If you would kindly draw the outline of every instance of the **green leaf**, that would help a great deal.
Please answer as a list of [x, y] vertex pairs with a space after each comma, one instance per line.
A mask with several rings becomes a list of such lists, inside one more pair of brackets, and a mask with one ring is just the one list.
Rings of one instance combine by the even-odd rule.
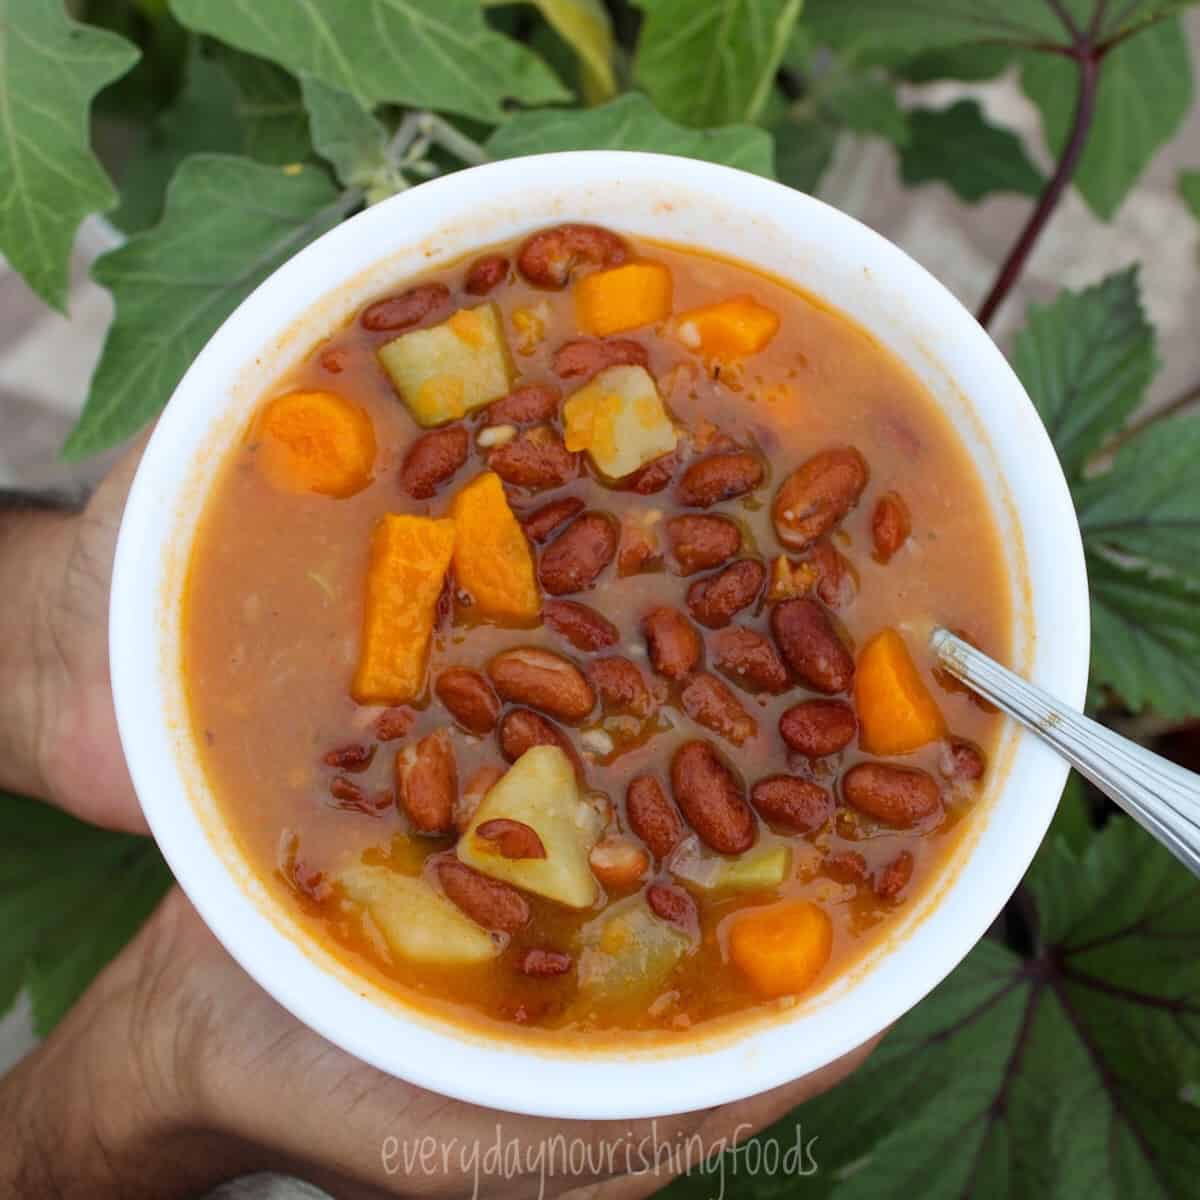
[[[756, 1157], [743, 1149], [728, 1157], [723, 1183], [729, 1200], [829, 1196], [839, 1200], [956, 1200], [960, 1198], [1052, 1197], [1056, 1200], [1164, 1200], [1193, 1195], [1200, 1166], [1200, 1108], [1187, 1102], [1184, 1091], [1200, 1077], [1200, 883], [1131, 822], [1118, 817], [1077, 851], [1058, 837], [1047, 841], [1027, 878], [1027, 896], [1041, 936], [1031, 957], [1022, 957], [989, 940], [982, 941], [948, 979], [896, 1025], [865, 1065], [844, 1084], [800, 1108], [759, 1138], [786, 1149], [796, 1142], [798, 1125], [820, 1172], [803, 1180], [782, 1173], [774, 1179], [736, 1170]], [[663, 1193], [672, 1200], [717, 1195], [717, 1175], [692, 1176]]]
[[91, 101], [100, 89], [129, 70], [139, 55], [136, 48], [118, 36], [69, 20], [61, 0], [0, 0], [0, 193], [0, 250], [42, 300], [61, 310], [65, 307], [69, 276], [69, 263], [76, 232], [85, 215], [109, 210], [118, 200], [113, 186], [89, 147], [88, 118]]
[[275, 268], [345, 215], [346, 198], [337, 196], [323, 172], [310, 167], [273, 168], [238, 158], [205, 154], [185, 160], [168, 189], [165, 214], [159, 225], [99, 259], [92, 272], [97, 281], [112, 290], [117, 311], [94, 375], [85, 409], [63, 452], [69, 458], [77, 458], [114, 445], [138, 430], [160, 410], [189, 364], [227, 315]]
[[1180, 171], [1178, 178], [1178, 186], [1180, 195], [1195, 217], [1200, 218], [1200, 170], [1190, 169]]
[[[1101, 67], [1094, 118], [1073, 182], [1094, 212], [1103, 220], [1110, 220], [1159, 147], [1172, 137], [1190, 108], [1193, 95], [1192, 66], [1185, 36], [1178, 19], [1157, 24], [1121, 43], [1106, 56]], [[1057, 55], [1028, 53], [1021, 76], [1023, 89], [1040, 111], [1046, 139], [1054, 155], [1061, 155], [1070, 133], [1078, 89], [1078, 69], [1074, 63]]]
[[993, 79], [1012, 62], [1012, 50], [1006, 46], [988, 43], [968, 44], [924, 53], [895, 65], [892, 70], [899, 77], [911, 83], [925, 83], [949, 79], [965, 82], [975, 82]]
[[183, 87], [174, 104], [150, 126], [139, 149], [126, 168], [120, 182], [121, 202], [110, 219], [126, 233], [136, 233], [154, 224], [161, 215], [166, 188], [179, 163], [192, 154], [211, 152], [237, 152], [243, 147], [243, 130], [236, 111], [237, 93], [221, 64], [193, 49], [188, 63]]
[[[593, 105], [605, 102], [616, 94], [617, 86], [613, 68], [614, 42], [611, 20], [602, 0], [526, 0], [539, 10], [549, 25], [575, 53], [579, 61], [583, 94], [588, 104]], [[508, 3], [512, 0], [483, 0], [485, 6]]]
[[815, 192], [822, 176], [832, 160], [837, 138], [837, 128], [821, 117], [808, 117], [799, 119], [787, 119], [772, 128], [775, 144], [776, 174], [781, 181], [798, 190], [811, 193]]
[[279, 165], [303, 161], [312, 149], [307, 115], [297, 78], [267, 60], [226, 47], [221, 47], [221, 59], [238, 92], [237, 111], [243, 130], [245, 153], [264, 163]]
[[568, 94], [545, 65], [522, 46], [487, 27], [478, 0], [354, 0], [303, 0], [171, 0], [172, 11], [182, 23], [245, 51], [273, 60], [298, 75], [310, 75], [354, 96], [368, 109], [382, 102], [435, 109], [497, 122], [507, 116], [502, 103], [510, 99], [533, 105], [569, 99]]
[[352, 95], [331, 87], [306, 75], [301, 81], [302, 96], [310, 119], [314, 148], [334, 169], [338, 179], [344, 186], [362, 189], [369, 203], [375, 203], [403, 189], [407, 185], [388, 155], [388, 135], [382, 124]]
[[1044, 185], [1042, 175], [1026, 155], [1019, 139], [1011, 132], [988, 124], [980, 105], [975, 100], [961, 100], [946, 109], [914, 109], [907, 114], [912, 137], [901, 153], [901, 173], [905, 184], [912, 186], [935, 180], [944, 181], [964, 202], [975, 203], [990, 194], [1008, 192], [1036, 196]]
[[1108, 470], [1083, 482], [1075, 490], [1076, 505], [1086, 545], [1170, 569], [1200, 585], [1200, 415], [1185, 415], [1152, 423], [1121, 447]]
[[1111, 687], [1128, 708], [1136, 712], [1151, 706], [1164, 716], [1183, 718], [1200, 715], [1200, 589], [1185, 580], [1138, 565], [1128, 565], [1094, 553], [1088, 556], [1092, 620], [1092, 687]]
[[841, 74], [820, 92], [820, 107], [835, 121], [851, 131], [863, 135], [876, 135], [898, 146], [905, 146], [910, 140], [909, 117], [897, 102], [894, 88], [884, 80], [863, 72]]
[[1141, 308], [1136, 268], [1129, 268], [1079, 292], [1063, 291], [1048, 307], [1030, 306], [1026, 328], [1016, 337], [1012, 363], [1044, 420], [1069, 479], [1078, 475], [1089, 455], [1111, 434], [1118, 430], [1137, 406], [1157, 367], [1154, 333]]
[[634, 69], [635, 77], [663, 113], [678, 121], [700, 127], [758, 119], [769, 96], [777, 70], [801, 10], [801, 0], [710, 0], [700, 5], [691, 0], [635, 0], [645, 14], [638, 41]]
[[704, 131], [682, 128], [661, 115], [642, 94], [628, 93], [605, 105], [585, 111], [549, 110], [518, 115], [495, 131], [486, 144], [487, 151], [497, 159], [544, 152], [583, 149], [613, 149], [651, 151], [722, 163], [768, 177], [773, 176], [771, 138], [764, 130], [740, 124]]
[[103, 967], [138, 929], [168, 888], [172, 877], [151, 839], [106, 831], [84, 824], [43, 803], [0, 793], [0, 924], [6, 932], [0, 943], [0, 1012], [6, 1011], [24, 985], [31, 989], [36, 1031], [46, 1034]]

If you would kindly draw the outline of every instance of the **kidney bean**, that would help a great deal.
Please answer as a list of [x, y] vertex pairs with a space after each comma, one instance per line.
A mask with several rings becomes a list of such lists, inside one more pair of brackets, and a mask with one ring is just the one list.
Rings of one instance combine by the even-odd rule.
[[579, 455], [568, 451], [560, 435], [549, 425], [539, 425], [522, 432], [510, 440], [490, 450], [487, 457], [487, 466], [508, 484], [532, 491], [540, 491], [563, 486], [577, 476], [579, 469]]
[[509, 259], [501, 254], [487, 254], [473, 261], [468, 268], [464, 280], [464, 290], [469, 294], [479, 296], [486, 295], [505, 281], [509, 272]]
[[470, 449], [470, 438], [467, 430], [461, 425], [432, 430], [416, 439], [405, 455], [400, 470], [401, 488], [413, 499], [427, 499], [433, 497], [439, 486], [451, 478], [466, 462]]
[[651, 664], [655, 671], [666, 678], [677, 680], [689, 674], [698, 664], [702, 651], [702, 642], [699, 634], [683, 614], [673, 608], [659, 607], [650, 611], [642, 621], [642, 631], [646, 640]]
[[789, 670], [814, 691], [830, 694], [847, 691], [853, 678], [854, 666], [852, 657], [830, 622], [823, 608], [810, 598], [803, 597], [781, 602], [771, 610], [770, 624], [773, 637]]
[[543, 842], [535, 830], [525, 823], [507, 818], [495, 818], [483, 822], [474, 829], [474, 836], [492, 844], [501, 857], [511, 860], [545, 859], [547, 855]]
[[492, 931], [511, 934], [526, 925], [530, 918], [529, 904], [517, 890], [507, 884], [484, 875], [463, 863], [452, 854], [435, 856], [433, 869], [443, 892], [458, 908], [479, 925]]
[[683, 815], [703, 842], [718, 853], [742, 854], [755, 843], [757, 832], [754, 815], [735, 776], [710, 743], [698, 740], [685, 743], [675, 754], [671, 764], [672, 790]]
[[609, 267], [618, 265], [626, 260], [627, 252], [625, 242], [616, 234], [597, 226], [579, 223], [570, 223], [542, 230], [530, 236], [518, 250], [517, 265], [522, 275], [534, 286], [555, 290], [565, 287], [574, 269], [581, 264]]
[[553, 370], [560, 378], [586, 381], [601, 371], [612, 366], [627, 365], [647, 366], [649, 362], [647, 349], [635, 340], [620, 338], [600, 340], [584, 339], [572, 340], [559, 347], [553, 357]]
[[738, 746], [757, 734], [757, 724], [722, 680], [708, 673], [698, 673], [689, 678], [681, 691], [680, 700], [683, 709], [692, 720]]
[[655, 915], [682, 930], [695, 939], [699, 934], [699, 916], [696, 904], [691, 895], [676, 885], [665, 883], [653, 883], [647, 889], [646, 894], [647, 904]]
[[842, 793], [848, 804], [884, 824], [899, 828], [911, 828], [941, 814], [942, 806], [940, 789], [934, 778], [923, 770], [874, 762], [859, 764], [846, 773], [842, 780]]
[[709, 628], [717, 629], [727, 625], [734, 615], [754, 602], [761, 590], [766, 578], [766, 570], [762, 563], [752, 559], [744, 559], [729, 565], [713, 575], [697, 581], [689, 587], [686, 600], [689, 609], [696, 620]]
[[846, 851], [834, 855], [829, 858], [825, 865], [826, 872], [837, 881], [844, 883], [860, 884], [866, 880], [868, 875], [868, 869], [865, 858], [857, 851]]
[[488, 665], [488, 673], [498, 693], [503, 699], [539, 710], [561, 720], [576, 722], [587, 716], [595, 704], [595, 693], [583, 674], [576, 665], [557, 653], [537, 647], [520, 647], [498, 653]]
[[857, 591], [857, 574], [849, 562], [832, 544], [828, 538], [822, 538], [813, 544], [808, 551], [807, 562], [816, 572], [816, 593], [829, 608], [841, 608], [852, 600]]
[[787, 670], [777, 650], [767, 639], [756, 632], [742, 627], [731, 627], [719, 631], [713, 642], [715, 664], [720, 671], [745, 690], [756, 693], [780, 694], [788, 689], [790, 682]]
[[550, 422], [557, 417], [561, 395], [558, 388], [547, 384], [532, 384], [517, 388], [505, 396], [491, 403], [485, 410], [487, 426], [540, 424]]
[[551, 501], [523, 519], [522, 523], [526, 535], [536, 544], [542, 544], [561, 526], [584, 509], [584, 502], [578, 497], [571, 496]]
[[326, 752], [322, 759], [325, 765], [355, 773], [363, 771], [370, 765], [375, 753], [375, 747], [355, 743], [336, 748]]
[[554, 599], [544, 603], [542, 616], [545, 623], [577, 649], [586, 652], [594, 652], [612, 645], [618, 641], [620, 635], [617, 627], [590, 607], [570, 600]]
[[453, 829], [455, 800], [457, 793], [457, 771], [454, 752], [446, 729], [439, 729], [403, 751], [396, 759], [395, 768], [397, 790], [402, 808], [415, 828], [424, 833], [444, 833]]
[[586, 590], [591, 587], [616, 554], [618, 535], [616, 523], [606, 514], [589, 511], [574, 519], [543, 553], [539, 566], [539, 577], [545, 590], [555, 596]]
[[628, 838], [619, 835], [602, 838], [589, 853], [589, 863], [593, 873], [607, 890], [627, 891], [643, 878], [649, 870], [650, 862], [646, 849]]
[[787, 549], [802, 550], [837, 525], [857, 503], [869, 479], [869, 469], [863, 456], [853, 447], [840, 447], [819, 453], [789, 475], [778, 490], [771, 510], [777, 538]]
[[758, 781], [752, 788], [750, 797], [753, 807], [770, 825], [791, 833], [807, 833], [822, 827], [833, 809], [832, 798], [826, 790], [810, 780], [788, 775], [776, 775]]
[[361, 813], [374, 816], [378, 816], [392, 804], [393, 798], [386, 792], [377, 797], [370, 797], [363, 788], [343, 775], [338, 775], [330, 782], [329, 791], [335, 802], [334, 806], [340, 810]]
[[888, 492], [878, 500], [872, 515], [872, 535], [875, 549], [874, 556], [877, 561], [886, 564], [908, 539], [911, 533], [911, 518], [909, 510], [903, 499], [896, 492]]
[[790, 749], [813, 759], [838, 753], [853, 741], [857, 731], [857, 722], [853, 709], [844, 702], [836, 700], [809, 700], [796, 705], [784, 712], [779, 721], [780, 734]]
[[746, 451], [736, 451], [716, 454], [693, 463], [685, 472], [677, 488], [677, 497], [681, 503], [690, 507], [706, 508], [718, 503], [744, 495], [758, 487], [765, 477], [765, 466], [759, 457]]
[[407, 735], [417, 715], [410, 709], [401, 707], [399, 708], [390, 708], [381, 713], [375, 722], [375, 733], [379, 741], [384, 742], [398, 739]]
[[498, 728], [498, 739], [502, 754], [508, 762], [516, 762], [527, 750], [539, 745], [550, 745], [561, 749], [575, 765], [577, 774], [582, 775], [582, 764], [574, 747], [569, 738], [551, 722], [529, 709], [516, 708], [506, 714]]
[[986, 762], [983, 752], [971, 742], [958, 738], [951, 738], [942, 745], [939, 757], [939, 769], [944, 778], [954, 781], [976, 781], [982, 777], [986, 768]]
[[481, 673], [473, 669], [462, 667], [452, 667], [440, 672], [434, 687], [435, 694], [457, 723], [468, 732], [478, 735], [488, 734], [494, 729], [500, 712], [500, 704], [490, 685]]
[[650, 495], [661, 491], [667, 487], [680, 463], [681, 457], [677, 449], [652, 460], [620, 481], [620, 489], [640, 495]]
[[915, 861], [911, 853], [906, 850], [901, 852], [879, 872], [874, 881], [874, 893], [881, 899], [889, 901], [897, 900], [911, 881]]
[[640, 717], [648, 717], [654, 710], [656, 704], [639, 667], [628, 659], [614, 656], [597, 660], [588, 667], [589, 678], [606, 710], [613, 712], [627, 712]]
[[518, 971], [524, 975], [536, 978], [546, 978], [560, 976], [570, 971], [573, 961], [570, 955], [564, 952], [540, 947], [530, 947], [524, 951], [518, 963]]
[[721, 565], [737, 553], [741, 545], [741, 534], [736, 524], [727, 518], [713, 515], [686, 515], [672, 518], [666, 522], [666, 530], [673, 554], [682, 574], [688, 575]]
[[631, 829], [647, 847], [658, 862], [666, 859], [684, 837], [686, 831], [681, 817], [660, 783], [653, 775], [639, 775], [629, 782], [626, 797], [626, 815]]
[[447, 306], [450, 300], [450, 292], [445, 284], [435, 282], [418, 285], [399, 294], [374, 303], [367, 307], [360, 318], [360, 323], [365, 329], [376, 332], [408, 329], [417, 325]]
[[504, 769], [493, 765], [481, 767], [475, 771], [458, 797], [455, 807], [455, 828], [459, 834], [465, 832], [476, 811], [488, 792], [506, 773]]

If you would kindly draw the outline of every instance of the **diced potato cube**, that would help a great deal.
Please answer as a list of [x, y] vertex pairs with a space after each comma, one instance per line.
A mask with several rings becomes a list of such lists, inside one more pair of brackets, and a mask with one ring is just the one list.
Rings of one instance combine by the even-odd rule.
[[[456, 848], [459, 859], [482, 873], [573, 908], [588, 908], [596, 899], [596, 884], [587, 859], [602, 830], [603, 819], [594, 807], [581, 797], [574, 767], [565, 753], [556, 746], [536, 746], [525, 752], [484, 797]], [[483, 823], [501, 819], [520, 822], [536, 832], [545, 850], [545, 858], [503, 858], [496, 843], [475, 834]]]
[[447, 966], [463, 966], [484, 963], [495, 957], [499, 948], [492, 936], [431, 887], [424, 879], [402, 874], [383, 866], [372, 866], [359, 863], [343, 871], [338, 879], [345, 896], [365, 909], [392, 951], [399, 957], [415, 962]]
[[672, 277], [669, 269], [661, 263], [636, 261], [618, 267], [593, 273], [582, 278], [575, 288], [577, 323], [582, 330], [597, 336], [606, 336], [663, 320], [670, 314], [672, 303]]
[[786, 845], [771, 845], [735, 858], [701, 852], [691, 857], [682, 856], [672, 869], [676, 875], [704, 891], [717, 892], [745, 892], [777, 889], [789, 876], [791, 864], [791, 851]]
[[585, 450], [600, 473], [611, 479], [623, 478], [653, 460], [674, 450], [678, 440], [676, 430], [665, 409], [652, 376], [641, 366], [613, 366], [601, 372], [587, 385], [572, 395], [563, 406], [566, 447], [572, 452]]
[[724, 360], [738, 359], [762, 350], [776, 334], [780, 323], [777, 313], [748, 296], [738, 296], [727, 300], [695, 309], [680, 315], [677, 322], [678, 335], [685, 345], [709, 357]]
[[377, 355], [416, 422], [427, 428], [456, 420], [506, 394], [512, 388], [513, 372], [500, 314], [494, 304], [486, 303], [471, 309], [461, 309], [441, 324], [401, 335], [380, 348]]
[[652, 996], [662, 985], [671, 971], [689, 949], [690, 940], [679, 928], [653, 915], [641, 896], [633, 896], [609, 908], [580, 931], [581, 951], [578, 961], [577, 977], [581, 991], [593, 999], [613, 1000]]
[[531, 550], [523, 530], [510, 507], [499, 477], [489, 471], [467, 484], [454, 499], [451, 511], [458, 532], [453, 556], [457, 587], [471, 596], [476, 612], [485, 616], [529, 622], [538, 616], [541, 606]]
[[424, 688], [429, 646], [436, 618], [436, 608], [455, 542], [455, 526], [452, 520], [388, 514], [375, 526], [368, 568], [360, 659], [351, 689], [354, 700], [364, 704], [403, 704], [418, 697]]

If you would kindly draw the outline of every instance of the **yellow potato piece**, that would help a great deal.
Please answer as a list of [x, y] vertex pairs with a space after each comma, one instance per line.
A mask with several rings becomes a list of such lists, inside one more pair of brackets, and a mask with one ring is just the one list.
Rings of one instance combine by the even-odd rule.
[[611, 480], [623, 478], [655, 459], [674, 450], [678, 440], [678, 435], [658, 393], [654, 378], [641, 366], [614, 366], [598, 373], [591, 382], [568, 398], [563, 407], [566, 448], [571, 451], [586, 451], [597, 469]]

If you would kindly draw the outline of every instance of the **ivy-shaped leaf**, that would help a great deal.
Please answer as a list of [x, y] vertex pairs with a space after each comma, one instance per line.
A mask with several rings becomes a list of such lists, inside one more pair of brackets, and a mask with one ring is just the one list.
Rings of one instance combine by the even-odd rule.
[[45, 1035], [104, 966], [128, 940], [157, 905], [172, 878], [154, 843], [148, 838], [110, 832], [86, 825], [43, 803], [0, 793], [0, 925], [6, 932], [0, 943], [0, 1014], [8, 1009], [23, 986], [30, 987], [36, 1032]]
[[764, 130], [746, 125], [734, 125], [704, 131], [679, 127], [656, 110], [644, 95], [628, 93], [605, 105], [585, 111], [548, 110], [521, 114], [496, 130], [486, 144], [487, 152], [497, 159], [544, 152], [586, 149], [615, 149], [649, 151], [714, 161], [768, 177], [772, 176], [772, 139]]
[[323, 172], [311, 167], [272, 168], [241, 158], [206, 155], [185, 160], [168, 189], [165, 213], [159, 225], [99, 259], [92, 270], [96, 280], [113, 291], [117, 312], [93, 378], [85, 409], [63, 452], [68, 458], [80, 457], [116, 444], [137, 431], [159, 411], [196, 354], [228, 314], [275, 268], [346, 215], [346, 198], [337, 195]]
[[334, 169], [343, 186], [361, 188], [369, 203], [375, 203], [401, 190], [407, 185], [389, 157], [387, 133], [382, 124], [352, 95], [331, 87], [311, 77], [304, 77], [301, 82], [302, 95], [309, 115], [314, 148]]
[[909, 139], [901, 154], [901, 174], [906, 185], [913, 186], [932, 181], [945, 182], [964, 202], [975, 203], [991, 194], [1007, 192], [1037, 196], [1043, 185], [1043, 177], [1026, 155], [1019, 139], [1011, 132], [988, 124], [980, 105], [975, 100], [961, 100], [945, 109], [915, 109], [908, 112]]
[[[1085, 147], [1072, 182], [1099, 218], [1109, 221], [1158, 149], [1173, 136], [1192, 105], [1193, 71], [1186, 38], [1178, 20], [1167, 20], [1123, 41], [1103, 58], [1094, 115]], [[1028, 53], [1021, 76], [1023, 89], [1040, 110], [1047, 142], [1055, 155], [1062, 153], [1072, 125], [1078, 89], [1078, 69], [1072, 62], [1056, 54]]]
[[267, 60], [226, 47], [221, 47], [221, 60], [237, 91], [236, 109], [243, 131], [245, 153], [259, 161], [275, 166], [302, 161], [310, 154], [311, 144], [307, 113], [297, 80], [293, 75]]
[[766, 105], [779, 66], [801, 10], [801, 0], [708, 0], [704, 4], [688, 0], [635, 0], [645, 13], [638, 41], [634, 69], [636, 79], [666, 116], [690, 125], [707, 126], [758, 119]]
[[[1172, 1200], [1193, 1194], [1200, 1169], [1200, 1107], [1186, 1100], [1186, 1089], [1200, 1079], [1200, 883], [1131, 822], [1119, 817], [1077, 851], [1058, 836], [1047, 841], [1027, 878], [1027, 904], [1041, 934], [1032, 954], [1025, 958], [985, 939], [936, 991], [898, 1023], [862, 1069], [839, 1087], [806, 1105], [760, 1137], [791, 1146], [799, 1123], [820, 1169], [815, 1179], [767, 1178], [726, 1171], [724, 1194], [734, 1200], [830, 1195], [835, 1200], [956, 1200], [967, 1197], [1053, 1197], [1057, 1200]], [[712, 1174], [686, 1179], [664, 1193], [673, 1200], [714, 1194]]]
[[506, 99], [534, 105], [570, 99], [546, 65], [522, 46], [487, 27], [478, 0], [303, 0], [171, 0], [171, 10], [183, 24], [243, 50], [277, 62], [297, 75], [310, 75], [357, 98], [368, 109], [382, 102], [434, 109], [496, 122], [504, 120]]
[[1178, 186], [1180, 195], [1194, 216], [1200, 219], [1200, 170], [1189, 169], [1181, 171], [1178, 178]]
[[88, 115], [92, 99], [100, 89], [129, 70], [139, 55], [135, 47], [116, 35], [69, 20], [61, 0], [0, 0], [0, 182], [0, 251], [41, 298], [61, 311], [66, 303], [70, 257], [77, 230], [85, 215], [109, 210], [117, 201], [116, 191], [89, 147]]
[[1158, 365], [1154, 334], [1141, 308], [1136, 269], [1129, 268], [1079, 292], [1062, 291], [1050, 306], [1030, 306], [1026, 326], [1014, 342], [1013, 366], [1037, 406], [1069, 479], [1079, 474], [1089, 456], [1105, 438], [1120, 428], [1138, 405]]

